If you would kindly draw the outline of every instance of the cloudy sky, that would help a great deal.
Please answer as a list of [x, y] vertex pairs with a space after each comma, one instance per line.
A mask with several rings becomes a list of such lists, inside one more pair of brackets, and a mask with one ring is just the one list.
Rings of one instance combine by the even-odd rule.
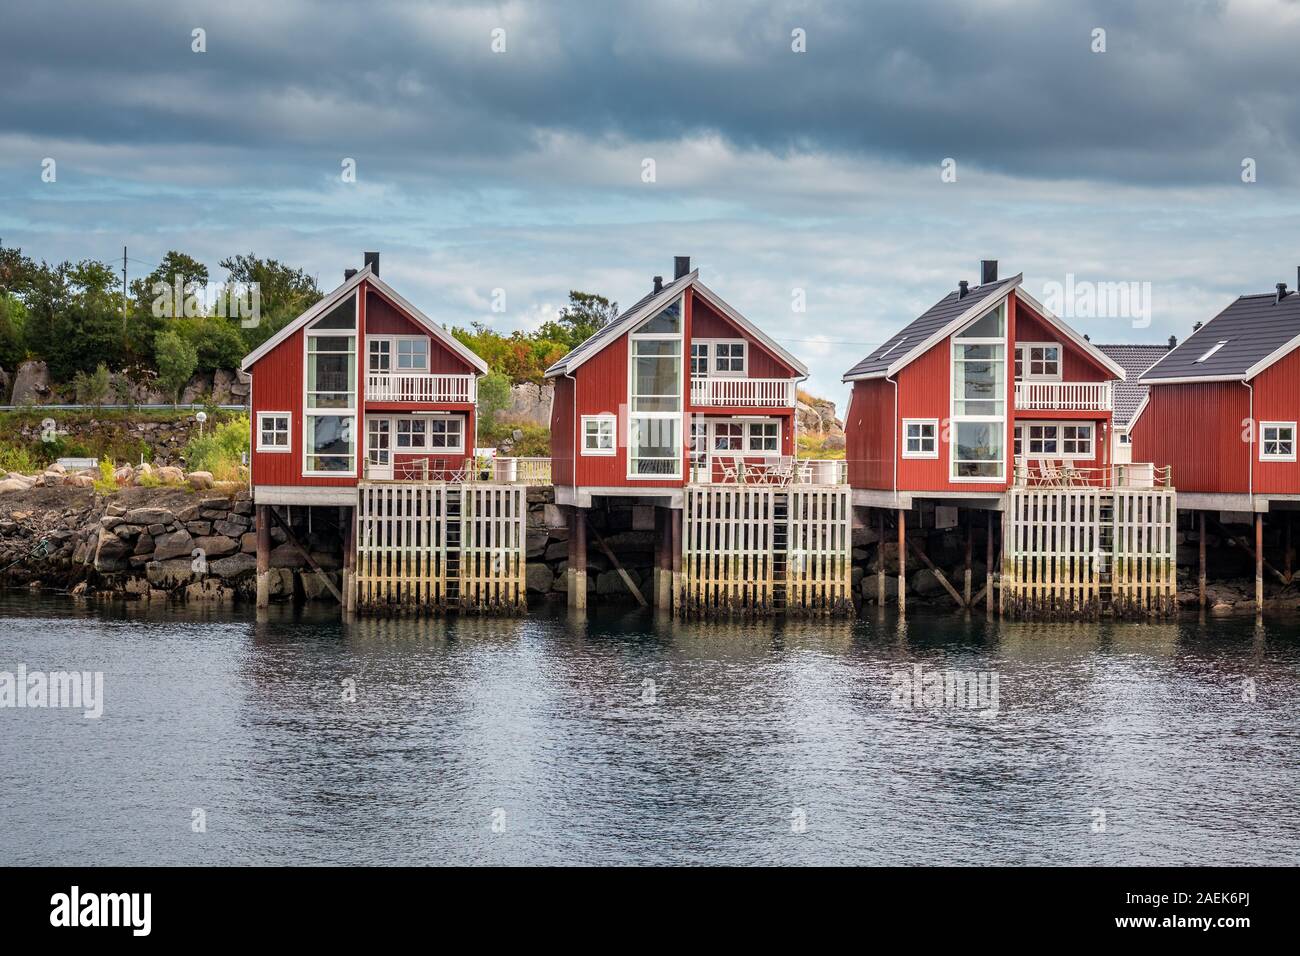
[[[1210, 317], [1235, 296], [1297, 281], [1300, 205], [1300, 4], [1296, 0], [843, 2], [431, 3], [403, 2], [18, 2], [6, 3], [0, 51], [0, 241], [41, 259], [118, 259], [127, 244], [132, 273], [146, 272], [172, 247], [208, 261], [247, 251], [305, 266], [328, 289], [369, 249], [381, 250], [383, 275], [431, 316], [451, 324], [485, 321], [502, 330], [534, 327], [579, 288], [631, 303], [681, 254], [691, 255], [705, 282], [810, 364], [813, 388], [843, 404], [842, 371], [992, 257], [1041, 299], [1057, 283], [1150, 283], [1150, 311], [1071, 320], [1096, 341], [1160, 341]], [[506, 289], [506, 313], [489, 309], [495, 288]], [[41, 181], [44, 159], [56, 160], [56, 182]], [[341, 181], [346, 158], [356, 161], [356, 182]], [[192, 51], [197, 28], [205, 31], [206, 53]], [[806, 312], [793, 310], [794, 290], [805, 290]]]

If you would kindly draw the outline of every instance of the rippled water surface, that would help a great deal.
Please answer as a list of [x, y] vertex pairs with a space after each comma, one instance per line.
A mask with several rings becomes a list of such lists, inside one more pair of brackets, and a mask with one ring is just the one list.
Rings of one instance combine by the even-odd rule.
[[[278, 608], [262, 623], [250, 611], [198, 612], [100, 608], [26, 597], [0, 599], [0, 669], [103, 671], [106, 710], [99, 721], [61, 710], [0, 709], [0, 863], [94, 864], [227, 863], [1115, 863], [1300, 863], [1300, 623], [1289, 621], [1258, 630], [1248, 618], [1172, 624], [1022, 625], [937, 613], [833, 623], [669, 624], [642, 613], [595, 609], [584, 623], [547, 610], [516, 620], [356, 621]], [[998, 676], [998, 714], [893, 705], [896, 676], [919, 663], [928, 670], [988, 671]], [[206, 833], [191, 830], [196, 807], [206, 814]]]

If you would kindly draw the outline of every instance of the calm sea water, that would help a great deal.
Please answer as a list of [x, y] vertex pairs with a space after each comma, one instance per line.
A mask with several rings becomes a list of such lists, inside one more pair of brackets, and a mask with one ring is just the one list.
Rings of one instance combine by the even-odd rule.
[[[826, 622], [672, 625], [645, 613], [595, 609], [583, 623], [560, 610], [518, 620], [340, 621], [324, 612], [202, 612], [105, 608], [23, 596], [0, 598], [0, 669], [103, 671], [105, 710], [99, 721], [65, 710], [0, 709], [0, 864], [400, 863], [1271, 864], [1300, 863], [1300, 625], [1293, 621], [1257, 631], [1249, 618], [1172, 624], [996, 625], [944, 613]], [[984, 671], [998, 676], [998, 712], [894, 705], [896, 679], [918, 663], [928, 670]], [[206, 832], [194, 833], [195, 809], [205, 816]]]

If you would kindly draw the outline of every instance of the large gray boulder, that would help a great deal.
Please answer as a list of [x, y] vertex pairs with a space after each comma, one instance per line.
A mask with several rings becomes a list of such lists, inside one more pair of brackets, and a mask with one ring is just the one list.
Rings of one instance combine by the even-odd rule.
[[20, 363], [14, 377], [14, 385], [10, 404], [21, 405], [29, 402], [38, 404], [48, 400], [51, 396], [48, 367], [44, 361], [31, 360]]
[[188, 531], [182, 530], [160, 535], [154, 538], [154, 557], [157, 562], [184, 556], [190, 556], [194, 547], [194, 540]]

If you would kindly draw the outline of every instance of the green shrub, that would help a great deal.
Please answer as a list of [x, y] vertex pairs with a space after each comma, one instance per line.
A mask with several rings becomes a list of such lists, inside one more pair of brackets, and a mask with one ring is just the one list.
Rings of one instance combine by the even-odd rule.
[[218, 424], [202, 436], [193, 438], [187, 445], [186, 460], [190, 471], [208, 471], [219, 481], [233, 481], [239, 479], [243, 456], [250, 450], [250, 419], [242, 415], [228, 421]]
[[27, 446], [0, 443], [0, 474], [12, 471], [24, 474], [30, 474], [42, 470], [43, 464], [33, 452]]

